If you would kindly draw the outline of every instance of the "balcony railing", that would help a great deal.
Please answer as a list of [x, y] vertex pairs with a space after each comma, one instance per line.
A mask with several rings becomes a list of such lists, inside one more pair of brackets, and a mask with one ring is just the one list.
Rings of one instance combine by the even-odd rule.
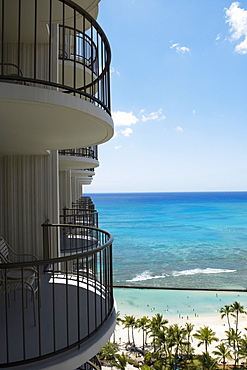
[[94, 356], [94, 357], [84, 364], [75, 370], [101, 370], [101, 364], [99, 358], [96, 356]]
[[78, 53], [74, 54], [74, 28], [66, 26], [64, 27], [60, 25], [60, 40], [63, 40], [63, 46], [60, 50], [59, 59], [66, 60], [74, 61], [75, 57], [76, 61], [84, 66], [85, 64], [89, 68], [95, 73], [99, 70], [97, 54], [97, 46], [87, 34], [82, 34], [80, 29], [76, 29], [76, 40], [77, 52]]
[[98, 211], [93, 209], [73, 208], [63, 208], [63, 213], [60, 217], [60, 219], [61, 223], [68, 224], [72, 224], [88, 226], [98, 227]]
[[110, 65], [111, 55], [109, 43], [103, 31], [97, 22], [85, 11], [71, 0], [33, 0], [29, 1], [21, 0], [17, 1], [1, 0], [0, 55], [0, 82], [11, 82], [56, 90], [82, 98], [100, 107], [110, 114]]
[[94, 210], [95, 208], [95, 206], [91, 198], [87, 196], [83, 196], [76, 201], [77, 202], [72, 202], [72, 207], [74, 208], [89, 209]]
[[[110, 318], [113, 311], [112, 272], [112, 236], [103, 230], [75, 225], [56, 225], [44, 224], [44, 252], [50, 257], [44, 260], [38, 260], [20, 263], [6, 263], [1, 265], [2, 276], [8, 277], [10, 271], [19, 274], [23, 280], [16, 292], [7, 292], [8, 281], [2, 286], [0, 298], [0, 339], [1, 347], [0, 356], [0, 367], [16, 366], [49, 358], [56, 355], [65, 354], [67, 350], [79, 349], [83, 347], [83, 343], [99, 331], [106, 321]], [[25, 271], [31, 268], [36, 271], [38, 278], [38, 288], [33, 303], [25, 285]], [[77, 254], [73, 249], [65, 251], [61, 257], [52, 257], [60, 248], [66, 250], [66, 242], [73, 244], [72, 239], [77, 246]]]
[[86, 158], [90, 158], [98, 160], [98, 153], [97, 146], [93, 146], [91, 147], [75, 149], [71, 149], [59, 150], [59, 154], [61, 155], [68, 156], [82, 157]]

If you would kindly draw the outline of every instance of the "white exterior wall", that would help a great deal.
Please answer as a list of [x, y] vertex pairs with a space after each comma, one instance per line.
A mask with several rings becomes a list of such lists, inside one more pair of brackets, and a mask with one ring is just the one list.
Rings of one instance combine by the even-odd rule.
[[71, 178], [71, 170], [66, 170], [64, 171], [60, 171], [59, 174], [60, 195], [60, 214], [64, 213], [63, 212], [63, 208], [71, 208], [72, 202], [72, 197]]
[[59, 197], [58, 184], [58, 158], [57, 151], [51, 151], [50, 155], [42, 156], [4, 156], [0, 157], [0, 197], [1, 205], [0, 210], [1, 214], [0, 223], [0, 235], [4, 237], [13, 249], [20, 252], [35, 254], [39, 258], [43, 258], [43, 234], [42, 225], [47, 219], [51, 223], [58, 223], [59, 219], [58, 204]]

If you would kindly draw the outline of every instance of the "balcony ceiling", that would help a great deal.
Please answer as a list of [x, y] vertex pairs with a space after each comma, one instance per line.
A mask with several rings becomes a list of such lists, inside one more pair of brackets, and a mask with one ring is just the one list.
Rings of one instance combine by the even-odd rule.
[[106, 142], [113, 136], [113, 122], [110, 116], [100, 108], [84, 100], [58, 91], [8, 83], [1, 83], [0, 96], [0, 106], [1, 116], [0, 127], [1, 131], [0, 140], [0, 155], [32, 155], [45, 154], [50, 150], [56, 150], [69, 148], [72, 149], [91, 146]]
[[75, 0], [75, 4], [76, 3], [84, 9], [95, 19], [97, 19], [98, 13], [98, 5], [101, 0]]

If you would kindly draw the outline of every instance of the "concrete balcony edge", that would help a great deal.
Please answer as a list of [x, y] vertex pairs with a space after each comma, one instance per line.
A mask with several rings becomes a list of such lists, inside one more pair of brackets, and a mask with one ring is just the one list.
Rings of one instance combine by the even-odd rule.
[[0, 143], [0, 155], [28, 155], [47, 154], [47, 150], [57, 150], [67, 148], [75, 149], [81, 147], [91, 146], [106, 142], [112, 137], [114, 132], [112, 119], [109, 114], [99, 107], [83, 99], [58, 91], [30, 86], [7, 83], [0, 83], [1, 134]]
[[86, 178], [90, 176], [94, 176], [95, 174], [95, 172], [93, 171], [76, 170], [71, 170], [71, 177], [80, 178]]
[[84, 169], [95, 168], [99, 166], [99, 161], [95, 159], [92, 158], [71, 156], [67, 155], [61, 155], [60, 153], [59, 158], [59, 167], [60, 171], [69, 170], [75, 170], [79, 169], [83, 170]]

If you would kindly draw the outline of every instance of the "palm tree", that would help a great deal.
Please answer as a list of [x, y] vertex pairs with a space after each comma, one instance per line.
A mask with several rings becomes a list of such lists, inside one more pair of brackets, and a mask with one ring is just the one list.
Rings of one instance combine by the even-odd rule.
[[[145, 368], [141, 367], [141, 370], [150, 370], [148, 369], [157, 370], [163, 370], [167, 369], [166, 364], [162, 356], [162, 353], [159, 351], [155, 352], [146, 352], [144, 356], [144, 367]], [[148, 368], [145, 367], [147, 366]]]
[[231, 328], [230, 323], [230, 314], [232, 313], [232, 309], [230, 305], [226, 305], [220, 309], [221, 317], [222, 320], [225, 316], [227, 317], [227, 321], [228, 323], [229, 329]]
[[155, 350], [156, 343], [160, 332], [161, 331], [165, 328], [165, 326], [168, 322], [168, 320], [164, 319], [162, 314], [158, 313], [153, 316], [149, 324], [150, 331], [153, 338], [154, 352]]
[[217, 360], [222, 362], [223, 364], [223, 369], [225, 369], [226, 359], [228, 359], [232, 358], [230, 350], [227, 348], [223, 342], [222, 342], [214, 348], [218, 349], [216, 350], [215, 351], [214, 349], [213, 354], [217, 356]]
[[239, 353], [241, 356], [241, 358], [245, 358], [246, 360], [247, 354], [247, 335], [244, 335], [243, 338], [240, 339], [239, 346]]
[[168, 327], [166, 326], [159, 330], [158, 335], [156, 339], [156, 344], [159, 346], [160, 350], [165, 356], [167, 358], [170, 360], [172, 357], [172, 347], [174, 344], [172, 340], [172, 336], [171, 332], [172, 332], [171, 326]]
[[227, 337], [226, 341], [229, 343], [227, 344], [233, 348], [233, 353], [235, 362], [235, 366], [237, 364], [239, 357], [239, 345], [241, 338], [240, 332], [237, 331], [232, 328], [228, 330], [230, 331], [226, 331]]
[[133, 315], [129, 316], [131, 315], [125, 315], [124, 318], [123, 322], [124, 326], [124, 328], [127, 328], [128, 330], [128, 343], [130, 343], [130, 339], [129, 330], [131, 327], [132, 331], [132, 341], [133, 345], [135, 345], [134, 338], [134, 328], [136, 324], [136, 320], [134, 316]]
[[[117, 311], [116, 322], [116, 326], [121, 324], [123, 321], [120, 317], [120, 311]], [[116, 339], [115, 337], [116, 331], [116, 327], [115, 327], [113, 335], [113, 342], [116, 343]]]
[[115, 354], [117, 350], [117, 348], [116, 344], [111, 342], [107, 342], [103, 348], [99, 351], [98, 355], [101, 361], [102, 360], [110, 361], [115, 359]]
[[183, 344], [185, 343], [186, 339], [186, 333], [185, 329], [181, 327], [177, 324], [174, 324], [170, 326], [170, 338], [171, 342], [175, 348], [174, 354], [175, 358], [176, 359], [179, 353], [179, 350], [181, 350]]
[[205, 346], [205, 352], [207, 355], [208, 351], [208, 345], [210, 345], [213, 341], [217, 341], [220, 340], [216, 337], [215, 336], [216, 333], [211, 329], [207, 326], [204, 326], [197, 330], [195, 334], [192, 335], [195, 337], [198, 341], [199, 339], [198, 347], [202, 344], [206, 345]]
[[185, 325], [185, 332], [187, 336], [187, 358], [191, 352], [192, 348], [190, 340], [191, 338], [191, 334], [194, 328], [194, 325], [188, 322], [186, 322]]
[[198, 356], [199, 361], [201, 362], [202, 368], [204, 370], [214, 370], [219, 369], [217, 365], [217, 361], [212, 358], [207, 351], [206, 353], [202, 353], [202, 355]]
[[128, 343], [130, 343], [130, 335], [129, 330], [131, 326], [130, 325], [129, 320], [129, 316], [125, 315], [123, 321], [122, 321], [124, 326], [124, 330], [126, 327], [128, 331]]
[[169, 321], [165, 319], [162, 314], [158, 313], [156, 313], [154, 317], [153, 315], [151, 322], [152, 321], [156, 327], [160, 329], [164, 327], [165, 327], [165, 326], [168, 322]]
[[150, 321], [150, 319], [146, 316], [144, 316], [142, 317], [138, 319], [137, 319], [136, 323], [136, 327], [142, 330], [143, 332], [143, 344], [142, 348], [144, 351], [145, 343], [145, 339], [147, 338], [145, 338], [148, 327], [148, 325]]
[[246, 311], [244, 310], [244, 306], [242, 306], [239, 302], [235, 301], [231, 306], [231, 310], [232, 314], [231, 315], [236, 318], [236, 326], [235, 328], [237, 333], [238, 329], [238, 326], [239, 314], [243, 314], [242, 313], [246, 314]]
[[127, 365], [129, 360], [129, 356], [128, 356], [122, 352], [122, 354], [116, 354], [115, 356], [115, 360], [112, 361], [112, 365], [116, 367], [121, 370], [125, 370], [125, 369]]

